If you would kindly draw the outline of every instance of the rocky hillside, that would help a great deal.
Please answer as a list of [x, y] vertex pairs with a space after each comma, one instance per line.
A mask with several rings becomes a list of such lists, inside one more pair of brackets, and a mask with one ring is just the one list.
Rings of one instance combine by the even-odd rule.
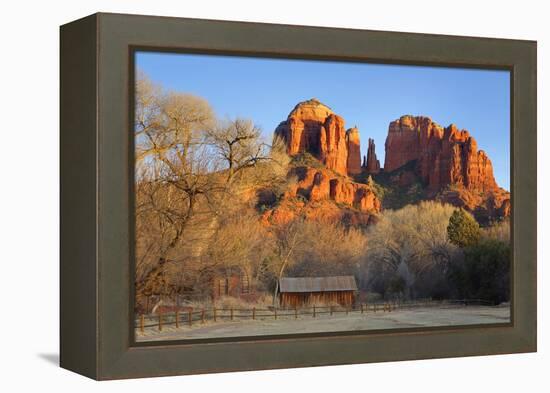
[[491, 161], [484, 151], [478, 150], [476, 140], [465, 130], [459, 130], [453, 123], [445, 129], [427, 117], [404, 116], [390, 123], [385, 145], [385, 160], [383, 169], [376, 155], [375, 141], [369, 138], [367, 154], [361, 165], [360, 135], [357, 127], [346, 129], [344, 119], [316, 99], [310, 99], [295, 106], [286, 119], [275, 129], [275, 135], [285, 142], [288, 154], [294, 159], [288, 175], [290, 179], [295, 179], [277, 202], [264, 212], [265, 222], [290, 220], [300, 211], [308, 217], [346, 220], [351, 223], [367, 224], [384, 208], [399, 208], [407, 204], [429, 199], [434, 199], [460, 206], [472, 212], [481, 223], [508, 216], [510, 212], [510, 193], [498, 186], [494, 178]]

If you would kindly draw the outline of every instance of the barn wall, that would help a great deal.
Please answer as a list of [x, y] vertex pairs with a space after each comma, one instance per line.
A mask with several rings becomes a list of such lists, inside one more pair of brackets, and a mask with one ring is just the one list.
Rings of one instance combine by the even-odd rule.
[[300, 292], [290, 293], [288, 292], [279, 294], [280, 306], [285, 308], [289, 308], [336, 303], [345, 306], [352, 306], [355, 300], [355, 296], [354, 291], [330, 291], [326, 292], [306, 292], [298, 293]]

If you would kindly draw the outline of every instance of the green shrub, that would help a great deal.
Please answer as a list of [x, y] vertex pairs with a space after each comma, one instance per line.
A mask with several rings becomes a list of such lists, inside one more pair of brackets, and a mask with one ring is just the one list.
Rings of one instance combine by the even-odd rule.
[[474, 245], [479, 241], [481, 234], [480, 226], [472, 216], [463, 209], [459, 209], [454, 211], [449, 220], [449, 223], [447, 229], [447, 234], [450, 241], [454, 244], [460, 247], [465, 247]]

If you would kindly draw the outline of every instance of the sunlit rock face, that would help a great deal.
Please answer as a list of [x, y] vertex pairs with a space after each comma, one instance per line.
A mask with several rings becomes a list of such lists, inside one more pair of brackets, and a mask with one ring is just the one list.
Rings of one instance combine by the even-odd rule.
[[360, 136], [359, 131], [357, 127], [353, 127], [346, 131], [346, 136], [348, 156], [347, 163], [347, 170], [348, 174], [353, 175], [361, 173], [361, 161], [360, 140]]
[[313, 98], [299, 103], [290, 113], [285, 121], [280, 124], [275, 131], [275, 136], [282, 138], [286, 144], [288, 154], [292, 156], [305, 152], [309, 153], [335, 172], [344, 175], [360, 173], [361, 169], [360, 139], [358, 129], [354, 127], [346, 131], [344, 119], [336, 114], [327, 106]]
[[467, 130], [460, 130], [454, 123], [445, 128], [435, 123], [429, 117], [405, 115], [390, 123], [385, 145], [385, 155], [384, 172], [393, 172], [409, 166], [414, 175], [418, 176], [426, 188], [426, 195], [454, 205], [463, 207], [476, 214], [476, 217], [486, 220], [510, 215], [510, 193], [499, 187], [495, 180], [491, 161], [483, 150], [478, 150], [476, 141]]
[[490, 192], [496, 190], [498, 186], [494, 178], [492, 164], [485, 152], [477, 149], [477, 143], [467, 130], [460, 130], [453, 124], [445, 128], [435, 123], [428, 117], [422, 117], [402, 116], [401, 118], [390, 123], [388, 134], [385, 147], [386, 151], [384, 169], [387, 173], [393, 171], [412, 161], [416, 161], [416, 171], [423, 181], [427, 184], [430, 191], [437, 191], [448, 185], [459, 185], [470, 191]]

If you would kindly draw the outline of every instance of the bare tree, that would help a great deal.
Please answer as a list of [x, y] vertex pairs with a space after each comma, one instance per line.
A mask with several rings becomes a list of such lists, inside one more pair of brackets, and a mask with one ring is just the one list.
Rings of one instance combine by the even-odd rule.
[[353, 274], [357, 271], [359, 263], [364, 259], [366, 251], [366, 237], [360, 229], [348, 228], [338, 223], [312, 220], [302, 222], [300, 231], [302, 240], [295, 254], [295, 262], [287, 271], [293, 275], [308, 276]]
[[231, 183], [234, 179], [236, 175], [240, 174], [243, 170], [257, 166], [260, 162], [269, 159], [269, 146], [260, 140], [261, 130], [249, 120], [238, 118], [234, 120], [220, 121], [208, 131], [208, 141], [213, 147], [215, 152], [222, 161], [227, 169], [227, 182]]
[[302, 216], [290, 221], [290, 222], [274, 226], [271, 230], [272, 235], [274, 238], [274, 256], [273, 261], [276, 274], [276, 280], [273, 298], [273, 304], [277, 305], [277, 295], [279, 288], [279, 283], [289, 265], [293, 263], [295, 254], [299, 246], [304, 241], [301, 235], [301, 231], [303, 220]]
[[208, 259], [216, 262], [216, 267], [227, 274], [237, 269], [247, 277], [251, 285], [254, 286], [258, 271], [264, 259], [272, 253], [271, 242], [266, 230], [259, 221], [256, 213], [251, 210], [244, 210], [237, 214], [231, 214], [221, 218], [215, 234], [211, 237], [206, 254]]
[[241, 118], [219, 121], [207, 131], [207, 141], [214, 156], [218, 161], [219, 171], [225, 173], [224, 179], [225, 187], [230, 190], [230, 194], [240, 196], [240, 194], [263, 186], [276, 187], [285, 183], [290, 159], [286, 152], [286, 147], [280, 139], [275, 139], [271, 145], [264, 141], [261, 134], [261, 129], [250, 120]]
[[[252, 257], [252, 248], [259, 255], [259, 249], [254, 241], [261, 233], [257, 217], [250, 217], [249, 208], [256, 205], [250, 197], [259, 186], [284, 183], [289, 159], [283, 147], [275, 143], [270, 146], [262, 141], [261, 130], [249, 120], [241, 119], [218, 121], [208, 103], [197, 96], [167, 91], [140, 74], [136, 87], [135, 149], [136, 153], [136, 257], [137, 263], [136, 280], [138, 291], [159, 295], [177, 292], [186, 285], [205, 277], [216, 268], [232, 265], [240, 266], [251, 274], [259, 260]], [[238, 232], [248, 228], [248, 246]], [[249, 226], [241, 221], [246, 217], [251, 221]], [[220, 247], [226, 241], [228, 248]]]
[[213, 170], [204, 141], [206, 135], [205, 130], [211, 127], [214, 120], [213, 112], [207, 102], [195, 96], [164, 91], [143, 77], [137, 79], [136, 94], [136, 109], [135, 130], [136, 152], [136, 235], [138, 246], [136, 250], [138, 279], [146, 280], [152, 268], [159, 267], [171, 257], [187, 228], [201, 208], [211, 203], [215, 195], [216, 183], [212, 181], [211, 171]]
[[446, 228], [449, 218], [454, 210], [453, 206], [441, 204], [437, 202], [423, 202], [417, 205], [409, 205], [397, 211], [388, 210], [383, 213], [376, 225], [372, 226], [368, 232], [368, 264], [380, 271], [393, 271], [404, 280], [408, 292], [410, 292], [416, 278], [436, 267], [443, 269], [450, 263], [453, 252], [455, 248], [449, 241], [446, 234]]

